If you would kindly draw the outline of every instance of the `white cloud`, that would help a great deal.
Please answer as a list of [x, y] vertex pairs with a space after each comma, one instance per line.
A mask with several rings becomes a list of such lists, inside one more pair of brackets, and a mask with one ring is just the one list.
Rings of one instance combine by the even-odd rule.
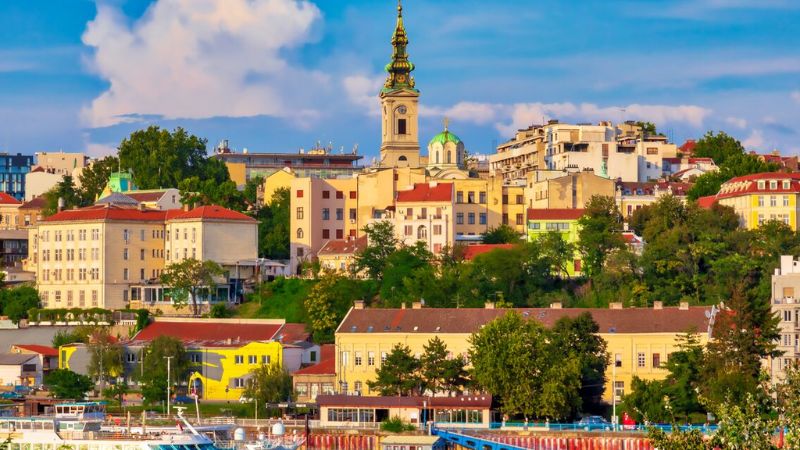
[[791, 92], [790, 96], [795, 102], [800, 103], [800, 91], [795, 91]]
[[373, 76], [359, 75], [351, 75], [344, 78], [342, 83], [349, 100], [354, 104], [359, 106], [365, 108], [369, 116], [380, 116], [380, 106], [377, 95], [383, 83], [385, 77], [382, 75]]
[[82, 111], [82, 118], [89, 125], [95, 127], [136, 120], [136, 115], [157, 115], [169, 118], [204, 118], [216, 116], [242, 116], [265, 115], [303, 120], [316, 115], [312, 108], [315, 87], [328, 83], [328, 77], [322, 73], [292, 66], [281, 53], [311, 40], [315, 24], [321, 17], [320, 11], [308, 1], [276, 0], [157, 0], [140, 19], [130, 25], [118, 10], [105, 3], [98, 4], [97, 16], [88, 24], [82, 40], [96, 51], [88, 64], [111, 86]]
[[500, 104], [494, 104], [474, 102], [460, 102], [448, 108], [438, 107], [420, 106], [420, 115], [424, 117], [435, 117], [442, 118], [446, 117], [459, 122], [464, 122], [482, 125], [488, 124], [494, 122], [503, 114], [509, 110], [508, 106]]
[[742, 145], [749, 150], [761, 150], [765, 143], [764, 135], [762, 130], [756, 129], [751, 132], [751, 133], [746, 139], [742, 141]]
[[746, 128], [748, 123], [746, 119], [741, 118], [737, 117], [727, 117], [725, 120], [726, 123], [730, 124], [739, 128]]

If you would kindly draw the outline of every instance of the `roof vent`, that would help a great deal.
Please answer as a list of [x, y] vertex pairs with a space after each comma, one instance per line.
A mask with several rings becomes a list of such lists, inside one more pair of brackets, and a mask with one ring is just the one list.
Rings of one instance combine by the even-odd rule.
[[550, 308], [553, 309], [562, 309], [562, 303], [560, 302], [554, 302], [550, 304]]
[[656, 310], [662, 310], [663, 308], [663, 302], [661, 301], [654, 301], [653, 305], [653, 309]]
[[495, 309], [495, 303], [493, 302], [486, 302], [485, 305], [485, 309]]
[[623, 309], [623, 303], [619, 302], [613, 302], [609, 303], [609, 309]]
[[354, 302], [354, 309], [359, 310], [363, 310], [365, 302], [362, 300], [357, 300], [355, 301]]
[[688, 310], [689, 308], [689, 303], [684, 301], [685, 302], [680, 302], [679, 306], [679, 310]]
[[351, 326], [351, 332], [355, 332], [357, 330], [357, 326], [356, 325], [352, 325], [354, 326]]
[[422, 309], [422, 303], [421, 301], [417, 301], [412, 303], [412, 309]]
[[413, 329], [413, 331], [418, 331], [419, 327], [418, 326], [414, 326]]
[[371, 324], [369, 327], [368, 325], [367, 332], [373, 332], [374, 328]]

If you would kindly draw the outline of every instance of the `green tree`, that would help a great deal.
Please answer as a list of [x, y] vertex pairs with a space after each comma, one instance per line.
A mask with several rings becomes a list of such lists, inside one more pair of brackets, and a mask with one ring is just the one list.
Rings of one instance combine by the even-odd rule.
[[[142, 384], [141, 392], [147, 404], [156, 404], [166, 400], [166, 391], [168, 383], [173, 388], [180, 380], [184, 380], [189, 364], [184, 344], [174, 337], [162, 335], [155, 338], [143, 349], [143, 366], [148, 368], [139, 376]], [[171, 357], [169, 372], [170, 378], [168, 382], [167, 357]]]
[[288, 188], [279, 188], [274, 193], [267, 207], [259, 208], [256, 214], [256, 218], [260, 220], [259, 227], [259, 254], [266, 258], [275, 259], [289, 259], [290, 225], [290, 192]]
[[44, 193], [45, 204], [42, 210], [42, 214], [45, 218], [58, 212], [59, 202], [63, 202], [63, 209], [70, 209], [81, 205], [81, 199], [78, 191], [74, 183], [72, 176], [68, 175], [64, 175], [61, 181], [48, 191]]
[[722, 166], [728, 159], [735, 156], [744, 154], [745, 150], [741, 143], [737, 140], [723, 131], [716, 133], [712, 131], [708, 131], [702, 138], [697, 141], [693, 151], [695, 157], [709, 157], [713, 159], [718, 166]]
[[123, 405], [124, 396], [131, 391], [130, 390], [129, 387], [125, 381], [116, 380], [107, 388], [102, 391], [103, 396], [108, 399], [115, 399], [119, 405]]
[[407, 289], [409, 283], [416, 284], [413, 280], [415, 275], [425, 274], [419, 270], [429, 267], [433, 259], [432, 253], [428, 251], [425, 243], [419, 242], [412, 246], [403, 245], [388, 256], [384, 262], [380, 294], [387, 306], [399, 306], [400, 302], [410, 300], [417, 300], [411, 298]]
[[79, 176], [80, 185], [79, 189], [81, 206], [87, 206], [93, 204], [97, 199], [108, 183], [111, 173], [118, 170], [119, 164], [119, 159], [114, 155], [110, 155], [94, 161], [87, 167], [82, 170]]
[[643, 136], [649, 136], [664, 135], [658, 132], [655, 124], [651, 122], [647, 121], [639, 121], [635, 123], [642, 129]]
[[377, 280], [383, 280], [385, 266], [390, 255], [396, 251], [398, 243], [394, 233], [394, 227], [392, 223], [388, 221], [378, 221], [364, 227], [363, 231], [368, 236], [368, 245], [364, 250], [356, 254], [354, 258], [354, 264], [356, 273], [365, 270], [370, 279]]
[[540, 248], [541, 254], [551, 268], [552, 273], [556, 274], [563, 279], [568, 279], [570, 275], [568, 269], [571, 262], [573, 261], [575, 253], [575, 244], [566, 241], [560, 232], [552, 231], [541, 235], [537, 239], [537, 244]]
[[16, 324], [22, 319], [28, 318], [28, 312], [33, 308], [38, 308], [40, 303], [38, 292], [33, 287], [27, 286], [18, 286], [20, 287], [0, 289], [0, 314], [7, 316], [12, 322]]
[[613, 198], [595, 195], [591, 197], [586, 206], [584, 215], [578, 221], [579, 230], [577, 247], [583, 258], [583, 272], [590, 278], [598, 274], [602, 271], [604, 263], [609, 254], [614, 251], [622, 249], [626, 246], [621, 233], [622, 217]]
[[[244, 200], [253, 208], [258, 208], [266, 205], [260, 204], [264, 201], [262, 197], [263, 193], [265, 178], [262, 176], [256, 176], [246, 181], [243, 191]], [[280, 189], [286, 189], [285, 187]]]
[[601, 403], [606, 381], [605, 373], [610, 361], [610, 357], [607, 351], [607, 343], [598, 334], [600, 330], [590, 313], [586, 312], [574, 318], [564, 317], [558, 320], [551, 331], [551, 345], [566, 353], [569, 359], [578, 361], [581, 374], [580, 397], [582, 401], [581, 407], [585, 409], [599, 409]]
[[199, 176], [194, 176], [181, 180], [177, 185], [180, 192], [182, 204], [191, 208], [204, 205], [217, 205], [237, 211], [242, 211], [246, 209], [246, 201], [243, 193], [237, 189], [236, 184], [230, 180], [220, 182], [219, 180], [203, 178]]
[[370, 389], [378, 392], [384, 396], [407, 396], [419, 391], [422, 384], [422, 379], [419, 374], [420, 366], [420, 361], [413, 356], [409, 347], [401, 344], [395, 344], [383, 363], [376, 373], [375, 379], [367, 382]]
[[214, 158], [208, 158], [206, 148], [207, 141], [188, 133], [182, 128], [178, 127], [172, 132], [153, 125], [146, 129], [136, 131], [120, 143], [118, 155], [122, 169], [131, 171], [135, 184], [141, 189], [156, 189], [179, 186], [180, 182], [192, 177], [198, 177], [203, 180], [213, 180], [219, 184], [231, 180], [224, 163]]
[[654, 448], [661, 450], [712, 450], [710, 444], [705, 438], [702, 432], [698, 429], [684, 430], [676, 426], [671, 432], [666, 432], [659, 428], [654, 427], [648, 428], [648, 439]]
[[482, 240], [484, 244], [513, 244], [520, 243], [522, 236], [512, 227], [506, 224], [501, 224], [500, 226], [489, 228], [483, 235]]
[[420, 358], [420, 375], [422, 379], [423, 390], [428, 390], [434, 395], [441, 392], [449, 393], [452, 392], [460, 392], [465, 386], [467, 381], [466, 377], [465, 362], [463, 357], [459, 356], [452, 358], [448, 357], [449, 353], [446, 344], [436, 336], [431, 339], [423, 347], [424, 351]]
[[778, 422], [771, 412], [775, 410], [771, 398], [767, 395], [758, 395], [749, 392], [736, 401], [726, 400], [715, 408], [719, 428], [710, 441], [711, 445], [728, 450], [772, 450], [778, 448], [773, 442], [773, 438]]
[[212, 261], [201, 261], [194, 258], [188, 258], [179, 262], [168, 265], [161, 276], [161, 282], [170, 287], [172, 300], [177, 307], [184, 305], [191, 301], [194, 315], [198, 315], [198, 299], [201, 293], [211, 293], [216, 285], [215, 278], [225, 273], [220, 265]]
[[800, 423], [800, 366], [796, 363], [787, 367], [785, 377], [782, 383], [777, 386], [776, 394], [781, 421], [781, 425], [786, 428], [785, 443], [785, 448], [791, 450], [800, 450], [800, 427], [796, 426]]
[[104, 327], [97, 327], [89, 337], [88, 350], [90, 354], [90, 360], [87, 367], [88, 375], [94, 379], [99, 385], [101, 393], [105, 388], [106, 379], [115, 379], [123, 374], [123, 349], [110, 334], [108, 328]]
[[244, 395], [248, 398], [257, 399], [260, 405], [265, 405], [268, 403], [274, 403], [290, 401], [292, 398], [292, 379], [288, 372], [275, 362], [271, 364], [263, 364], [252, 370], [246, 385]]
[[667, 406], [668, 397], [666, 393], [663, 380], [646, 380], [642, 379], [637, 376], [633, 376], [629, 390], [622, 400], [621, 409], [625, 411], [638, 422], [657, 422], [662, 423], [669, 422], [671, 419]]
[[62, 399], [66, 399], [81, 400], [85, 398], [86, 394], [92, 387], [92, 383], [89, 377], [71, 371], [67, 369], [54, 369], [45, 377], [44, 382], [50, 392], [55, 398]]
[[340, 274], [333, 272], [326, 272], [312, 288], [304, 301], [304, 305], [308, 318], [308, 324], [315, 342], [322, 343], [333, 342], [334, 332], [355, 300], [359, 299], [365, 293], [359, 281], [350, 279]]

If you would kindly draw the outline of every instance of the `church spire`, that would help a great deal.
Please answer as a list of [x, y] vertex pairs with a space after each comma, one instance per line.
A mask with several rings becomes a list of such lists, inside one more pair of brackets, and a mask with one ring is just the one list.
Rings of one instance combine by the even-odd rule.
[[397, 12], [398, 11], [396, 27], [391, 40], [393, 48], [392, 58], [391, 62], [386, 65], [385, 69], [388, 74], [384, 86], [383, 92], [403, 89], [409, 89], [414, 90], [415, 82], [410, 72], [414, 70], [414, 64], [409, 61], [406, 49], [408, 41], [403, 21], [401, 0], [398, 0]]

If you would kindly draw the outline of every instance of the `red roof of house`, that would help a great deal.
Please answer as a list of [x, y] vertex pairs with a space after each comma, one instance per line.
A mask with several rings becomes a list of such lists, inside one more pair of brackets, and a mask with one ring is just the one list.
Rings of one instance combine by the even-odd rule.
[[31, 199], [31, 200], [24, 203], [20, 206], [20, 209], [42, 209], [45, 205], [46, 201], [43, 195], [41, 195]]
[[515, 246], [512, 244], [479, 244], [477, 245], [470, 245], [465, 247], [463, 255], [465, 260], [471, 260], [477, 256], [498, 249], [510, 249]]
[[12, 196], [4, 192], [0, 192], [0, 204], [20, 204], [23, 202], [21, 202]]
[[585, 209], [531, 209], [533, 208], [527, 210], [527, 216], [528, 220], [578, 220], [584, 213]]
[[713, 204], [717, 202], [717, 197], [714, 195], [710, 196], [699, 197], [696, 201], [698, 206], [704, 208], [710, 208], [714, 205]]
[[293, 375], [335, 375], [335, 344], [325, 344], [320, 347], [320, 359], [317, 364], [300, 369], [294, 372]]
[[643, 239], [631, 231], [627, 231], [622, 233], [622, 236], [626, 243], [630, 245], [643, 243]]
[[694, 150], [696, 146], [696, 141], [691, 139], [686, 141], [679, 148], [680, 151], [685, 154], [693, 154]]
[[[713, 198], [718, 199], [737, 197], [746, 194], [756, 193], [765, 194], [781, 194], [796, 193], [800, 192], [800, 173], [774, 172], [759, 173], [747, 175], [733, 178], [723, 183], [718, 193]], [[771, 188], [769, 181], [782, 181], [777, 183], [775, 188]], [[783, 183], [784, 179], [790, 181], [788, 188], [784, 188]], [[759, 189], [758, 181], [764, 181], [764, 187]]]
[[175, 220], [198, 219], [228, 220], [245, 221], [255, 222], [256, 220], [251, 217], [239, 212], [235, 211], [216, 205], [203, 205], [195, 208], [187, 212], [178, 215], [173, 218]]
[[412, 189], [404, 191], [397, 191], [397, 202], [447, 202], [452, 201], [452, 183], [440, 183], [433, 182], [429, 183], [416, 183]]
[[158, 210], [141, 210], [137, 208], [123, 207], [111, 204], [103, 204], [77, 209], [62, 211], [44, 219], [45, 222], [93, 220], [145, 221], [165, 221], [165, 212]]
[[336, 240], [330, 240], [325, 243], [322, 248], [318, 251], [318, 255], [333, 254], [354, 254], [365, 249], [367, 247], [368, 241], [367, 236], [365, 235], [356, 239]]
[[319, 395], [316, 399], [319, 406], [366, 407], [381, 408], [416, 407], [420, 408], [427, 404], [433, 404], [441, 408], [455, 408], [490, 409], [492, 402], [492, 396], [487, 394], [451, 397], [436, 397], [384, 396], [338, 395]]
[[311, 333], [306, 330], [306, 325], [302, 323], [285, 323], [276, 337], [283, 343], [291, 344], [299, 342], [310, 341]]
[[15, 344], [14, 347], [23, 350], [30, 352], [36, 353], [44, 356], [57, 357], [58, 355], [58, 350], [52, 347], [42, 345], [30, 344]]
[[182, 319], [158, 318], [133, 337], [132, 341], [148, 342], [160, 336], [169, 336], [179, 339], [184, 342], [225, 342], [230, 339], [232, 343], [242, 344], [253, 341], [266, 341], [273, 340], [284, 325], [275, 321], [244, 320], [234, 319]]

